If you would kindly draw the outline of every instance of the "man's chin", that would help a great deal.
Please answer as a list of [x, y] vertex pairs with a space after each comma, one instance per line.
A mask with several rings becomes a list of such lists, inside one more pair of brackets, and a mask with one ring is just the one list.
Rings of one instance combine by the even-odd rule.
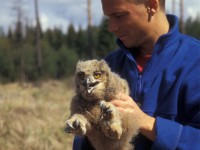
[[136, 47], [131, 43], [127, 42], [123, 42], [122, 40], [123, 45], [127, 48], [129, 49], [130, 48]]

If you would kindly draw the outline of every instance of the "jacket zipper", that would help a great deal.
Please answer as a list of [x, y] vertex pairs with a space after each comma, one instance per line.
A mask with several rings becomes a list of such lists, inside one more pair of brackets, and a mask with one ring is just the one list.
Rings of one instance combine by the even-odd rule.
[[139, 101], [141, 96], [142, 90], [142, 78], [143, 78], [142, 74], [139, 74], [138, 76], [137, 87], [136, 96], [136, 100]]

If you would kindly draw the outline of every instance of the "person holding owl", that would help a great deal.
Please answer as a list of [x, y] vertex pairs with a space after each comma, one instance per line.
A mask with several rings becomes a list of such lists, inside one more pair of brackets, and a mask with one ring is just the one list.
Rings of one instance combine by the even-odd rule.
[[[101, 0], [103, 12], [108, 18], [108, 30], [116, 35], [119, 48], [106, 56], [105, 59], [113, 71], [119, 74], [128, 81], [131, 92], [129, 96], [119, 92], [119, 99], [113, 99], [111, 102], [119, 109], [121, 113], [126, 112], [132, 114], [133, 118], [137, 116], [141, 121], [139, 134], [134, 141], [135, 150], [190, 150], [200, 150], [200, 41], [189, 36], [180, 33], [178, 27], [178, 18], [173, 15], [165, 14], [165, 0]], [[90, 149], [89, 144], [86, 137], [75, 137], [73, 150], [81, 150]], [[141, 103], [139, 107], [136, 103]]]

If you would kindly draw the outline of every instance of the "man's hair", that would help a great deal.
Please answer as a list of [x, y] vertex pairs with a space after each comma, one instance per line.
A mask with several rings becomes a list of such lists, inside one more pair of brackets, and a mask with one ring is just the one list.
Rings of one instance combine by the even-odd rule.
[[[148, 0], [127, 0], [125, 1], [132, 2], [133, 2], [137, 4], [141, 4], [147, 1]], [[159, 0], [161, 10], [165, 11], [165, 0]]]
[[165, 10], [165, 0], [159, 0], [160, 4], [160, 8], [163, 10]]

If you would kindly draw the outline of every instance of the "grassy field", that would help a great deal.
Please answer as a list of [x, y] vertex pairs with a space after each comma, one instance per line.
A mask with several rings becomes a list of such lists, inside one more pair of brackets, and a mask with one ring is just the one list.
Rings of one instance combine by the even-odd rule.
[[64, 130], [65, 121], [69, 115], [69, 103], [74, 93], [73, 85], [71, 79], [67, 80], [61, 81], [49, 81], [43, 82], [39, 84], [24, 83], [23, 85], [18, 83], [7, 84], [5, 85], [0, 85], [0, 150], [71, 150], [73, 136], [65, 133]]

